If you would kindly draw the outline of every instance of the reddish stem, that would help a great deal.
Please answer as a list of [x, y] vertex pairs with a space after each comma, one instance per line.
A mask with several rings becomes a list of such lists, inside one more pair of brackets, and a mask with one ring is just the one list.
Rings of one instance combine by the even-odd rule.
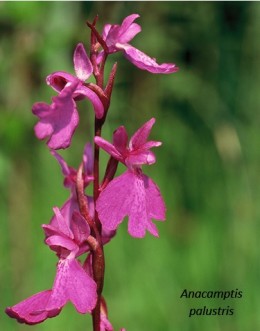
[[[93, 72], [96, 80], [96, 84], [88, 84], [89, 89], [90, 88], [98, 95], [104, 106], [104, 116], [100, 119], [95, 118], [94, 135], [101, 138], [101, 133], [102, 127], [105, 121], [110, 102], [117, 65], [115, 64], [112, 69], [106, 88], [104, 90], [104, 72], [106, 60], [109, 53], [108, 47], [102, 37], [98, 32], [95, 27], [97, 20], [97, 15], [92, 24], [88, 22], [87, 23], [91, 30], [91, 49], [90, 56], [93, 67]], [[94, 234], [96, 239], [95, 246], [92, 247], [92, 260], [93, 276], [97, 286], [97, 294], [98, 296], [96, 306], [92, 312], [93, 331], [100, 331], [101, 298], [103, 289], [105, 266], [105, 261], [102, 240], [102, 226], [99, 219], [98, 214], [95, 207], [95, 213], [93, 223]], [[94, 205], [96, 208], [96, 202], [100, 193], [99, 172], [99, 147], [96, 143], [94, 146], [94, 176], [93, 191]], [[104, 51], [104, 54], [100, 64], [97, 63], [97, 50], [100, 44]]]
[[[96, 306], [92, 312], [92, 316], [93, 328], [94, 331], [100, 331], [100, 308], [101, 296], [103, 288], [104, 278], [105, 262], [102, 241], [101, 232], [101, 228], [98, 224], [97, 221], [92, 219], [90, 215], [86, 196], [85, 195], [84, 190], [83, 167], [83, 163], [81, 163], [77, 173], [76, 188], [77, 196], [79, 207], [81, 214], [85, 219], [89, 225], [94, 236], [95, 237], [89, 236], [87, 241], [91, 249], [92, 259], [93, 277], [97, 285], [97, 302]], [[96, 180], [98, 177], [94, 171], [95, 175]]]

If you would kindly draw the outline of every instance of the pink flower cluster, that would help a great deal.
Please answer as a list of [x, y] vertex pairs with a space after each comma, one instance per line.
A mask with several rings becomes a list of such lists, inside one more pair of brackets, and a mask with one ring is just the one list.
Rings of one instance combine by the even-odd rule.
[[[59, 314], [66, 303], [71, 302], [79, 313], [91, 313], [95, 331], [114, 331], [108, 319], [105, 301], [101, 294], [104, 280], [104, 262], [103, 245], [107, 244], [115, 235], [118, 227], [125, 217], [128, 217], [128, 232], [132, 237], [143, 238], [147, 231], [158, 238], [158, 231], [152, 219], [161, 221], [165, 220], [165, 204], [157, 186], [142, 170], [142, 165], [152, 165], [157, 161], [151, 148], [160, 146], [161, 142], [147, 140], [156, 119], [151, 118], [138, 129], [129, 140], [125, 127], [121, 126], [114, 131], [112, 144], [101, 137], [101, 130], [108, 112], [116, 71], [116, 64], [112, 69], [106, 86], [104, 88], [104, 69], [107, 57], [116, 52], [122, 52], [126, 58], [138, 68], [154, 73], [170, 74], [178, 70], [175, 64], [169, 63], [158, 64], [155, 60], [128, 43], [141, 31], [141, 26], [134, 22], [140, 15], [132, 14], [124, 19], [121, 25], [106, 24], [101, 35], [96, 29], [96, 19], [87, 25], [91, 28], [90, 56], [88, 56], [82, 43], [76, 46], [73, 57], [75, 74], [58, 71], [47, 76], [47, 83], [59, 94], [53, 97], [51, 105], [41, 102], [33, 104], [32, 113], [38, 117], [38, 122], [35, 126], [35, 133], [38, 139], [47, 139], [47, 145], [60, 166], [64, 177], [64, 186], [70, 190], [69, 197], [60, 208], [53, 207], [54, 214], [49, 224], [42, 225], [45, 235], [45, 243], [58, 257], [56, 274], [52, 288], [38, 293], [13, 306], [6, 309], [7, 314], [22, 323], [36, 324]], [[81, 164], [78, 169], [71, 168], [56, 150], [68, 148], [79, 123], [79, 115], [76, 102], [87, 98], [92, 104], [95, 116], [94, 158], [92, 144], [86, 143]], [[99, 184], [99, 151], [100, 147], [110, 155], [103, 181]], [[119, 161], [127, 168], [124, 173], [114, 178]], [[93, 183], [93, 197], [85, 194], [86, 187]], [[96, 79], [96, 84], [86, 81], [92, 76]]]

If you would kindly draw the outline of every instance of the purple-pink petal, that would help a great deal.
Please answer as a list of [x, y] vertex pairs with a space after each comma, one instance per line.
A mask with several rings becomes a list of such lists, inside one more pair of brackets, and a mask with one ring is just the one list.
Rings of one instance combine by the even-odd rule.
[[61, 253], [61, 248], [63, 248], [67, 250], [68, 251], [65, 255], [68, 256], [69, 254], [68, 252], [75, 252], [74, 256], [77, 253], [78, 249], [78, 245], [71, 239], [61, 235], [52, 235], [45, 240], [45, 243], [53, 250], [57, 252], [58, 252], [59, 256]]
[[73, 100], [72, 95], [75, 90], [77, 86], [77, 82], [64, 88], [60, 94], [52, 99], [53, 101], [51, 106], [43, 103], [38, 103], [34, 104], [32, 111], [39, 118], [39, 122], [35, 125], [35, 132], [36, 136], [40, 139], [49, 138], [47, 145], [52, 149], [57, 149], [66, 148], [70, 145], [73, 134], [75, 130], [78, 125], [79, 120], [78, 113], [76, 107], [75, 101]]
[[94, 160], [93, 149], [91, 143], [87, 143], [84, 148], [83, 157], [84, 172], [87, 177], [91, 177], [93, 181], [93, 174]]
[[159, 221], [164, 221], [165, 219], [165, 215], [166, 209], [165, 204], [158, 187], [152, 180], [152, 179], [145, 175], [143, 175], [143, 181], [146, 194], [146, 202], [147, 208], [149, 212], [150, 217], [155, 219]]
[[43, 322], [45, 319], [50, 318], [56, 316], [60, 313], [61, 309], [55, 308], [49, 311], [46, 311], [45, 308], [48, 302], [52, 292], [51, 290], [45, 290], [47, 291], [40, 292], [26, 299], [12, 307], [7, 307], [6, 312], [11, 318], [16, 318], [18, 322], [27, 324], [32, 325]]
[[141, 51], [132, 46], [128, 44], [124, 44], [118, 43], [117, 42], [116, 47], [118, 50], [122, 50], [126, 58], [137, 67], [140, 69], [156, 74], [168, 74], [172, 73], [177, 72], [179, 68], [174, 64], [172, 63], [168, 63], [158, 64], [155, 59], [152, 58], [147, 55]]
[[155, 163], [156, 162], [156, 158], [153, 152], [152, 152], [148, 150], [142, 150], [144, 151], [139, 151], [135, 153], [130, 153], [129, 155], [125, 160], [125, 164], [130, 168], [134, 165], [141, 165], [145, 164], [150, 165]]
[[[64, 204], [60, 209], [60, 211], [68, 227], [70, 227], [70, 221], [74, 210], [78, 210], [78, 205], [76, 196], [76, 192], [75, 195], [73, 193], [70, 197]], [[54, 227], [59, 228], [58, 221], [56, 216], [55, 213], [50, 222], [50, 224]]]
[[76, 47], [74, 53], [74, 59], [73, 57], [74, 63], [74, 67], [77, 78], [84, 82], [86, 80], [90, 77], [93, 71], [93, 68], [90, 60], [88, 56], [82, 43], [79, 43]]
[[133, 23], [136, 18], [141, 17], [137, 14], [133, 14], [128, 16], [123, 20], [123, 21], [119, 29], [119, 32], [116, 37], [115, 35], [114, 38], [115, 40], [117, 36], [117, 42], [122, 43], [127, 43], [133, 39], [141, 30], [141, 28], [139, 24]]
[[126, 32], [135, 20], [141, 16], [138, 14], [132, 14], [124, 18], [120, 27], [121, 31], [122, 34]]
[[53, 210], [56, 217], [56, 226], [58, 230], [59, 230], [61, 235], [63, 234], [72, 239], [74, 238], [73, 232], [71, 230], [69, 224], [65, 219], [60, 210], [58, 207], [54, 207]]
[[95, 143], [109, 154], [115, 158], [116, 159], [120, 161], [122, 161], [122, 157], [118, 150], [115, 147], [115, 146], [104, 139], [96, 136], [94, 139]]
[[89, 88], [83, 85], [81, 85], [76, 89], [75, 93], [75, 97], [77, 97], [77, 96], [81, 98], [83, 96], [90, 100], [93, 106], [95, 113], [96, 117], [99, 119], [103, 117], [104, 113], [104, 107], [98, 95]]
[[54, 235], [59, 235], [60, 233], [58, 229], [56, 228], [58, 227], [55, 227], [49, 224], [42, 224], [42, 228], [45, 234], [46, 239], [47, 238]]
[[158, 147], [162, 145], [162, 142], [156, 141], [148, 141], [142, 145], [142, 149], [146, 149], [146, 150], [154, 147]]
[[124, 34], [120, 35], [118, 39], [118, 42], [123, 44], [124, 43], [128, 43], [130, 41], [142, 30], [140, 25], [136, 23], [133, 23], [128, 29]]
[[81, 244], [88, 238], [90, 234], [90, 228], [87, 222], [83, 217], [78, 211], [74, 211], [72, 217], [72, 221], [71, 228], [73, 232], [75, 240], [79, 246]]
[[51, 86], [55, 91], [60, 92], [61, 92], [68, 83], [71, 83], [77, 81], [78, 79], [74, 76], [66, 72], [62, 71], [57, 71], [47, 76], [46, 80], [47, 84]]
[[56, 277], [54, 283], [52, 294], [46, 307], [46, 310], [51, 310], [63, 307], [68, 301], [71, 301], [79, 313], [83, 314], [91, 311], [95, 307], [97, 298], [96, 288], [96, 284], [92, 278], [87, 274], [77, 260], [73, 259], [63, 259], [65, 260], [60, 260], [58, 264]]
[[115, 147], [119, 152], [122, 155], [126, 154], [127, 148], [128, 136], [126, 130], [124, 126], [120, 126], [119, 128], [114, 131], [113, 138], [113, 144]]
[[98, 198], [96, 208], [98, 212], [101, 223], [106, 228], [112, 230], [116, 229], [125, 216], [129, 216], [128, 231], [134, 237], [144, 237], [146, 230], [155, 236], [159, 236], [157, 230], [154, 224], [152, 223], [151, 218], [155, 218], [159, 220], [165, 220], [165, 206], [159, 190], [150, 178], [141, 173], [137, 174], [128, 170], [120, 176], [112, 180]]
[[130, 151], [131, 150], [137, 150], [141, 148], [146, 143], [151, 130], [155, 122], [155, 118], [151, 118], [151, 119], [142, 125], [142, 127], [137, 130], [131, 138], [129, 142]]
[[112, 26], [111, 24], [105, 24], [103, 28], [102, 35], [103, 40], [106, 41], [107, 37]]

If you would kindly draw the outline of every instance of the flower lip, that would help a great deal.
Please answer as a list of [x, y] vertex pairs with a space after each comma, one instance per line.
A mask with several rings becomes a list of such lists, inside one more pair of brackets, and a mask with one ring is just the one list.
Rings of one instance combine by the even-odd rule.
[[101, 222], [104, 227], [110, 230], [115, 230], [127, 215], [129, 217], [128, 230], [129, 234], [134, 237], [140, 238], [144, 237], [147, 231], [158, 238], [158, 231], [155, 225], [152, 221], [153, 218], [159, 221], [165, 221], [165, 205], [163, 199], [157, 186], [150, 178], [143, 174], [141, 169], [137, 167], [136, 171], [128, 170], [118, 177], [114, 178], [99, 195], [96, 207]]

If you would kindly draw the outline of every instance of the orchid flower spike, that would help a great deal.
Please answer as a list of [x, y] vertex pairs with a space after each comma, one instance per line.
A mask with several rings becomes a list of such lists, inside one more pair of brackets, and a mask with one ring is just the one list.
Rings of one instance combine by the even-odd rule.
[[[141, 26], [133, 22], [140, 16], [137, 14], [133, 14], [126, 17], [123, 21], [121, 25], [116, 25], [106, 24], [103, 29], [102, 36], [108, 47], [109, 53], [114, 53], [120, 51], [122, 51], [125, 57], [139, 69], [146, 70], [152, 73], [159, 74], [169, 74], [178, 71], [178, 67], [172, 63], [168, 63], [158, 64], [155, 59], [150, 57], [141, 51], [134, 47], [128, 43], [141, 31]], [[103, 50], [100, 55], [100, 58], [102, 58]]]

